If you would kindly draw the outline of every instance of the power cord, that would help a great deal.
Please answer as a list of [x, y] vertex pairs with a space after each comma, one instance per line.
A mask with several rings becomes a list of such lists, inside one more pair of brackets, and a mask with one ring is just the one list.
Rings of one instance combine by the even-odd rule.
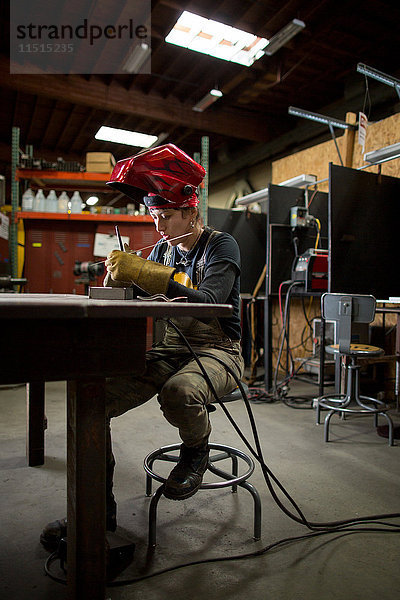
[[[385, 514], [362, 517], [357, 517], [350, 519], [328, 522], [312, 522], [308, 521], [295, 501], [265, 463], [254, 416], [241, 381], [232, 368], [219, 358], [211, 354], [204, 352], [197, 354], [193, 349], [184, 335], [176, 325], [169, 319], [166, 320], [176, 331], [192, 354], [203, 374], [214, 396], [241, 439], [253, 456], [259, 462], [268, 487], [275, 501], [284, 513], [295, 521], [304, 525], [312, 530], [333, 530], [336, 528], [342, 528], [347, 525], [361, 524], [371, 522], [380, 519], [396, 518], [400, 517], [400, 513]], [[230, 414], [224, 403], [220, 400], [210, 379], [205, 369], [200, 360], [201, 356], [212, 358], [224, 366], [234, 379], [241, 392], [249, 419], [256, 448], [256, 451], [248, 441]], [[272, 485], [271, 478], [296, 510], [299, 516], [297, 516], [289, 511], [281, 502]], [[388, 524], [396, 528], [400, 527], [395, 524]]]
[[[272, 394], [279, 399], [281, 395], [281, 388], [285, 381], [278, 383], [278, 374], [285, 341], [288, 349], [288, 356], [290, 357], [291, 365], [291, 371], [293, 374], [294, 368], [294, 362], [290, 350], [288, 342], [287, 319], [291, 291], [294, 287], [302, 285], [302, 282], [289, 280], [281, 283], [279, 290], [280, 308], [282, 323], [281, 338], [273, 381]], [[284, 312], [282, 315], [281, 298], [281, 289], [284, 284], [289, 284], [285, 300], [285, 307]], [[287, 371], [287, 377], [291, 377]]]
[[[393, 523], [385, 523], [382, 519], [391, 519], [400, 517], [400, 513], [385, 514], [362, 517], [330, 522], [309, 522], [295, 501], [265, 463], [254, 416], [247, 396], [240, 379], [233, 369], [222, 360], [212, 354], [204, 352], [197, 354], [179, 328], [167, 317], [168, 324], [173, 327], [191, 353], [194, 359], [200, 368], [216, 400], [243, 442], [260, 465], [268, 488], [278, 507], [290, 518], [296, 522], [305, 525], [312, 532], [303, 535], [285, 538], [256, 551], [236, 555], [203, 559], [180, 564], [136, 578], [112, 582], [108, 582], [108, 587], [117, 587], [134, 584], [160, 575], [191, 566], [211, 563], [245, 559], [263, 555], [275, 548], [314, 537], [335, 533], [346, 535], [353, 533], [371, 532], [394, 533], [400, 533], [400, 525]], [[251, 427], [255, 445], [255, 450], [242, 432], [224, 404], [218, 396], [210, 378], [200, 360], [201, 356], [212, 358], [221, 364], [231, 374], [242, 394]], [[58, 557], [58, 552], [53, 552], [45, 562], [45, 573], [59, 583], [66, 584], [66, 580], [60, 578], [53, 575], [50, 570], [50, 566]], [[277, 495], [271, 480], [274, 482], [296, 511], [297, 515], [284, 506]], [[378, 525], [381, 527], [360, 527], [360, 525]]]
[[[288, 546], [296, 542], [303, 541], [312, 538], [335, 533], [340, 535], [335, 538], [356, 533], [372, 533], [376, 532], [385, 533], [398, 533], [397, 529], [385, 529], [371, 527], [365, 528], [351, 528], [348, 527], [340, 529], [313, 532], [302, 535], [284, 538], [255, 551], [227, 556], [201, 559], [167, 567], [149, 574], [134, 578], [108, 582], [106, 587], [120, 587], [134, 584], [168, 573], [188, 567], [212, 563], [233, 561], [259, 557], [267, 553], [276, 548]], [[56, 551], [47, 558], [45, 565], [45, 573], [52, 579], [59, 583], [66, 585], [66, 580], [53, 575], [50, 570], [51, 565], [58, 557]], [[385, 523], [379, 523], [378, 524], [385, 525]]]

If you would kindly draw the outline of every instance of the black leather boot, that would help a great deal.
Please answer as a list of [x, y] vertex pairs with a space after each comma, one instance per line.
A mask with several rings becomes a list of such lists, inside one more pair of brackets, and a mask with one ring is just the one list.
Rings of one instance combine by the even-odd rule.
[[[47, 550], [52, 551], [57, 550], [61, 539], [67, 537], [67, 518], [63, 518], [49, 523], [45, 526], [40, 536], [40, 542]], [[114, 501], [114, 507], [107, 507], [106, 520], [106, 531], [115, 532], [117, 526], [116, 517], [116, 506]]]
[[181, 446], [179, 461], [170, 474], [165, 484], [164, 492], [164, 496], [170, 499], [176, 500], [180, 500], [188, 498], [195, 494], [202, 482], [203, 476], [208, 467], [209, 451], [207, 443], [197, 447], [188, 447], [183, 444]]

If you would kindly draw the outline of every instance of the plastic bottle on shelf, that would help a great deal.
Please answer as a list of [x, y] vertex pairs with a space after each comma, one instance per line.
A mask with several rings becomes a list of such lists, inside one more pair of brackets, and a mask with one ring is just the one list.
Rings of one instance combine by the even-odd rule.
[[58, 201], [57, 196], [55, 192], [55, 190], [51, 190], [46, 200], [46, 212], [49, 212], [53, 213], [58, 212]]
[[33, 210], [36, 212], [45, 212], [45, 196], [42, 189], [38, 189], [38, 190], [35, 196], [33, 204]]
[[79, 193], [79, 191], [75, 191], [72, 196], [71, 201], [71, 213], [81, 213], [82, 211], [82, 199]]
[[34, 200], [35, 196], [33, 192], [29, 187], [24, 193], [22, 196], [22, 211], [28, 212], [33, 211]]
[[69, 198], [66, 192], [64, 190], [60, 195], [58, 199], [58, 212], [61, 213], [68, 213]]

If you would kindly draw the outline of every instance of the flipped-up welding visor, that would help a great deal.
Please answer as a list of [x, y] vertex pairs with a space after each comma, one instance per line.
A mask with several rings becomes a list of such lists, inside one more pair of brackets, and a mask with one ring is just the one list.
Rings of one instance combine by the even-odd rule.
[[176, 146], [172, 144], [166, 144], [143, 152], [117, 162], [107, 184], [111, 187], [122, 192], [135, 201], [149, 206], [155, 200], [154, 196], [161, 197], [157, 207], [161, 207], [161, 198], [165, 201], [162, 207], [181, 208], [188, 206], [196, 206], [198, 202], [196, 192], [205, 175], [205, 169]]

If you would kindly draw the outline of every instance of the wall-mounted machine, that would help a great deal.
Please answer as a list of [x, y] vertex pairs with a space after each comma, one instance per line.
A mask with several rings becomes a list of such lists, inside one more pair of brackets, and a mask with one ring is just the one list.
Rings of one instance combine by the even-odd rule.
[[292, 270], [292, 280], [304, 282], [304, 287], [306, 292], [327, 291], [328, 287], [328, 250], [309, 248], [302, 254], [296, 257], [293, 263]]

